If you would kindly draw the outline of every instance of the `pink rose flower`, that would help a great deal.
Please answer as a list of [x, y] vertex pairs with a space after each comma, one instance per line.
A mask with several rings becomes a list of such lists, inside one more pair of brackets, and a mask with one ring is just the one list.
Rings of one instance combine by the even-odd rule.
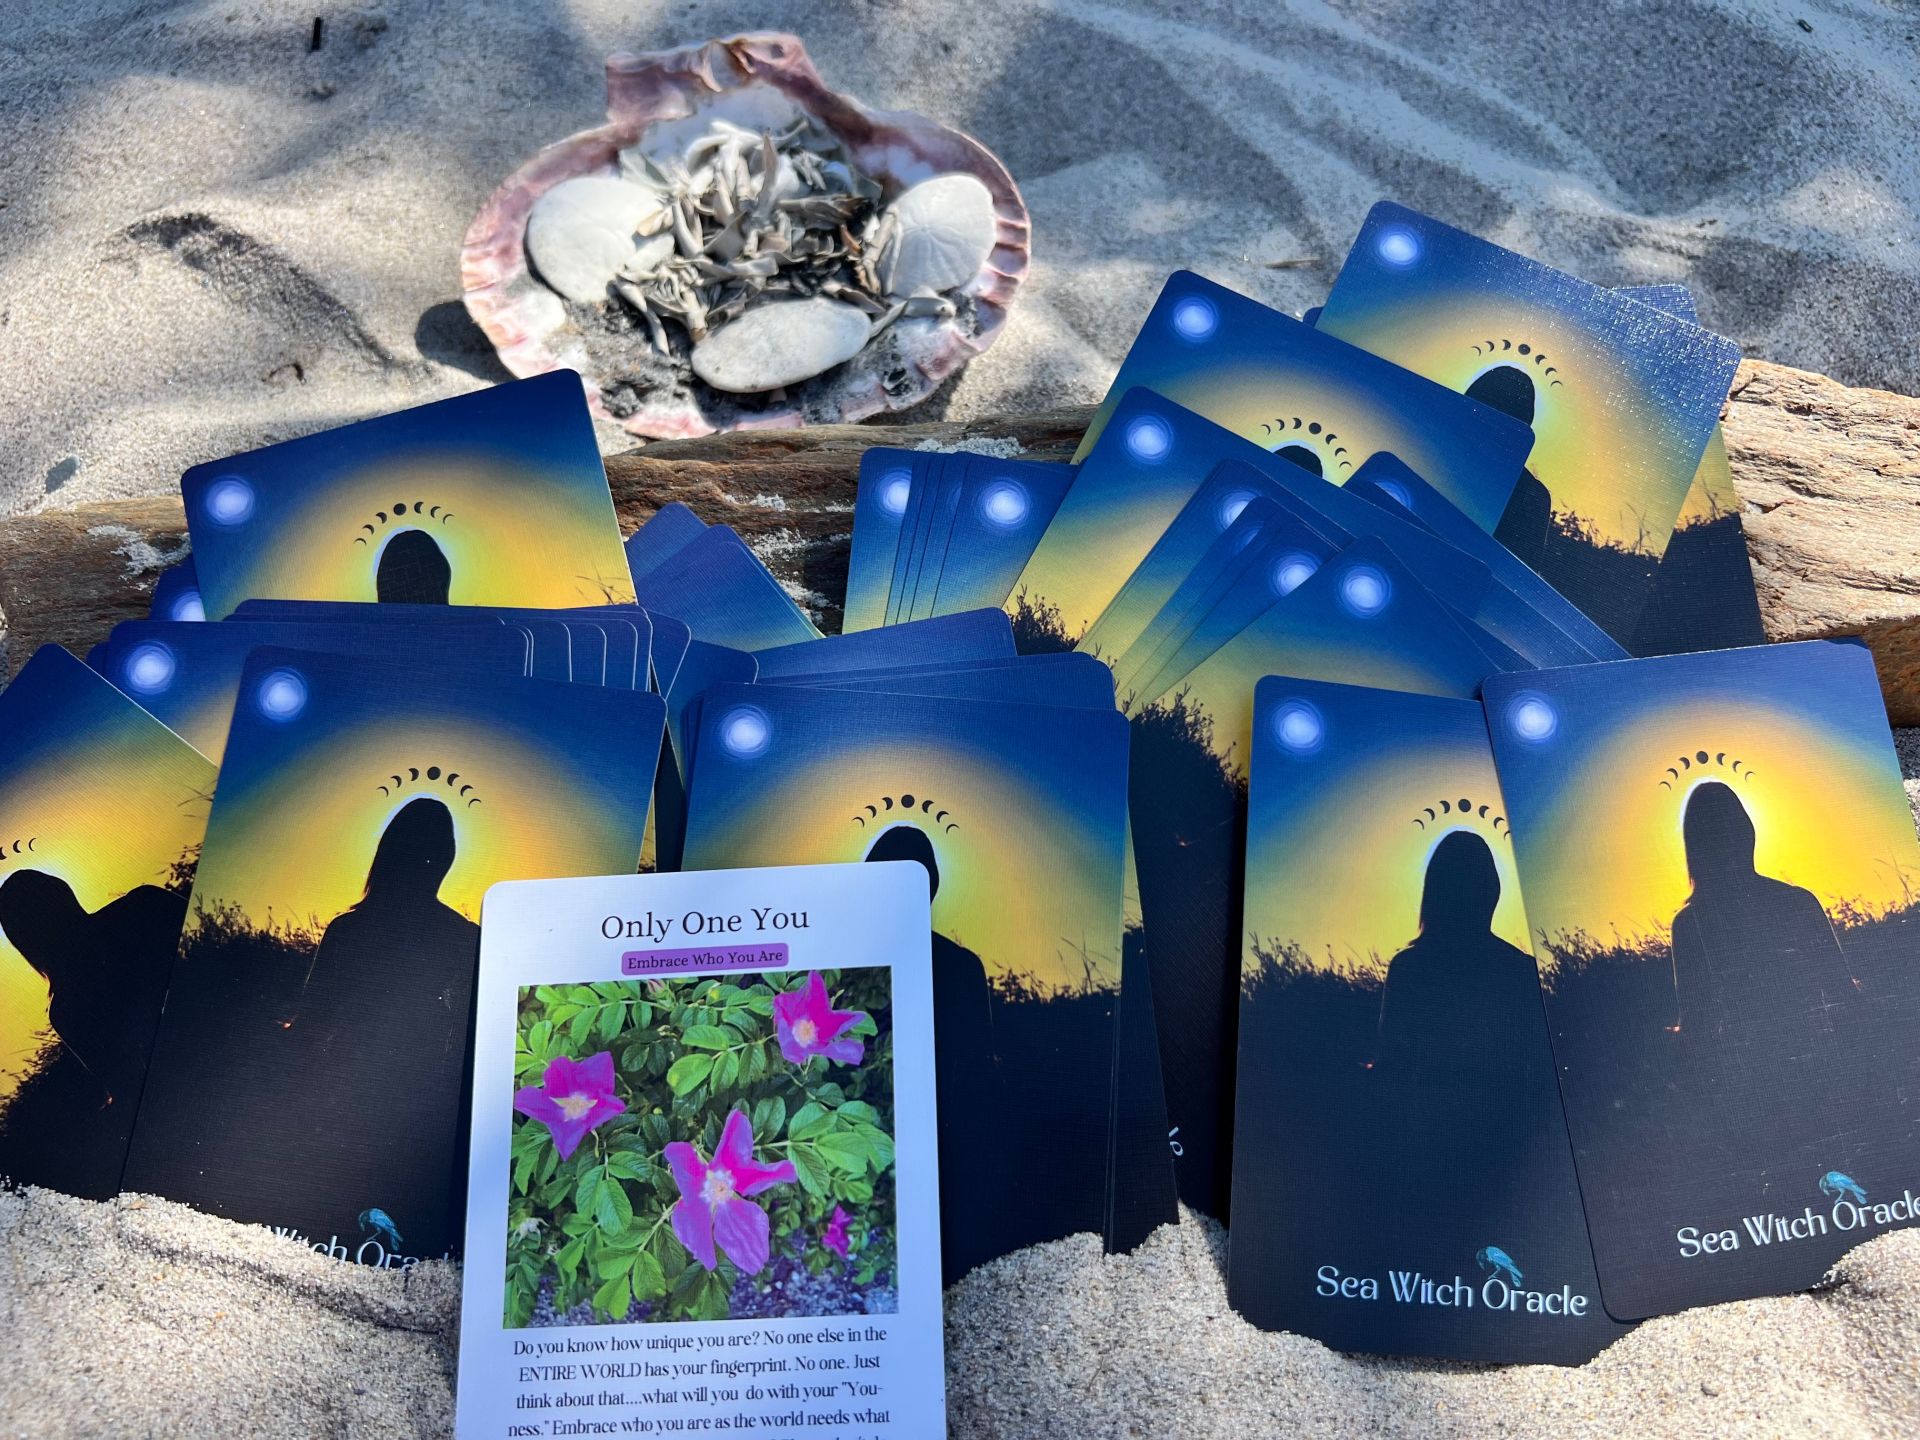
[[864, 1054], [864, 1043], [856, 1037], [841, 1038], [845, 1030], [867, 1018], [865, 1012], [832, 1010], [822, 976], [818, 971], [811, 972], [805, 990], [778, 994], [773, 1001], [779, 1047], [784, 1058], [791, 1064], [802, 1065], [815, 1056], [825, 1056], [828, 1060], [844, 1064], [859, 1064]]
[[772, 1186], [797, 1181], [797, 1172], [791, 1160], [768, 1166], [754, 1160], [752, 1125], [744, 1111], [736, 1110], [729, 1114], [711, 1161], [703, 1160], [695, 1146], [685, 1142], [668, 1143], [663, 1153], [681, 1195], [670, 1216], [673, 1232], [687, 1250], [708, 1272], [717, 1268], [716, 1244], [743, 1274], [755, 1274], [765, 1268], [770, 1258], [770, 1221], [764, 1209], [749, 1200]]
[[523, 1087], [514, 1095], [513, 1110], [547, 1125], [561, 1159], [568, 1159], [589, 1132], [625, 1110], [625, 1103], [614, 1094], [614, 1059], [607, 1051], [577, 1062], [564, 1056], [556, 1056], [545, 1069], [542, 1087]]

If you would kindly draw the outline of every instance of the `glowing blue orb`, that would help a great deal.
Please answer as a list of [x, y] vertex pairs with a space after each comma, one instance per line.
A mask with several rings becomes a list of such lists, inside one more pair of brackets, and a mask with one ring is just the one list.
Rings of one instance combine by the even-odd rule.
[[1318, 571], [1319, 563], [1315, 556], [1302, 552], [1292, 552], [1281, 557], [1274, 570], [1273, 585], [1278, 594], [1285, 596], [1291, 593]]
[[1172, 315], [1172, 325], [1177, 334], [1188, 341], [1199, 342], [1208, 339], [1217, 329], [1218, 315], [1214, 305], [1208, 300], [1197, 297], [1188, 297], [1175, 304]]
[[1405, 226], [1390, 226], [1380, 231], [1375, 241], [1376, 254], [1383, 263], [1394, 269], [1407, 269], [1416, 264], [1422, 256], [1423, 246], [1421, 239], [1415, 232]]
[[752, 758], [762, 753], [768, 748], [771, 738], [771, 724], [765, 712], [753, 706], [738, 706], [723, 717], [719, 726], [719, 738], [724, 748], [730, 753], [741, 758]]
[[293, 720], [303, 711], [308, 699], [307, 687], [303, 677], [294, 670], [282, 668], [269, 672], [260, 682], [256, 691], [256, 705], [261, 714], [271, 720], [283, 722]]
[[1011, 528], [1020, 524], [1028, 515], [1030, 504], [1026, 489], [1015, 481], [999, 480], [988, 485], [982, 493], [979, 504], [982, 516], [991, 524], [1003, 528]]
[[1125, 437], [1127, 448], [1136, 460], [1146, 463], [1159, 463], [1170, 454], [1173, 444], [1172, 432], [1164, 421], [1155, 416], [1145, 415], [1136, 418], [1128, 424]]
[[1371, 616], [1380, 613], [1387, 605], [1391, 596], [1391, 585], [1385, 573], [1370, 566], [1356, 565], [1350, 569], [1340, 582], [1340, 592], [1342, 600], [1349, 610], [1360, 616]]
[[1325, 722], [1319, 711], [1305, 700], [1293, 699], [1282, 703], [1275, 712], [1272, 724], [1274, 736], [1282, 747], [1295, 754], [1311, 754], [1319, 749], [1325, 737]]
[[1253, 491], [1235, 490], [1225, 496], [1221, 502], [1218, 513], [1218, 520], [1222, 529], [1233, 524], [1255, 497]]
[[176, 660], [170, 649], [157, 641], [135, 646], [126, 659], [124, 675], [127, 686], [138, 693], [151, 695], [163, 691], [171, 684], [176, 672]]
[[1542, 743], [1552, 738], [1557, 731], [1558, 721], [1557, 711], [1545, 697], [1534, 691], [1517, 693], [1508, 703], [1505, 710], [1505, 719], [1510, 732], [1519, 739], [1528, 743]]
[[1392, 500], [1403, 508], [1409, 510], [1413, 509], [1411, 497], [1408, 491], [1399, 483], [1391, 481], [1382, 481], [1377, 483], [1379, 489]]
[[169, 608], [169, 618], [177, 622], [205, 622], [206, 616], [203, 600], [198, 590], [189, 589], [183, 591], [175, 597]]
[[217, 524], [224, 526], [237, 526], [248, 520], [253, 512], [256, 498], [254, 490], [250, 483], [238, 476], [227, 476], [214, 481], [205, 492], [203, 503], [207, 516]]
[[884, 511], [895, 516], [903, 514], [911, 494], [911, 473], [903, 471], [894, 471], [883, 477], [879, 493], [879, 504]]

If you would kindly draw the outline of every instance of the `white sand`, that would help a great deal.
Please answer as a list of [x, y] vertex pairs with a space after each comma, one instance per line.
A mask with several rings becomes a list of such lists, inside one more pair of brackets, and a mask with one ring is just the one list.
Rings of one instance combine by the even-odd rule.
[[[1704, 319], [1758, 354], [1862, 383], [1920, 392], [1920, 87], [1913, 78], [1920, 14], [1835, 0], [1566, 5], [1380, 0], [1338, 3], [1003, 0], [790, 0], [786, 3], [456, 0], [369, 7], [289, 0], [12, 0], [0, 23], [0, 512], [168, 488], [192, 462], [469, 388], [503, 374], [457, 304], [457, 245], [478, 204], [522, 158], [602, 115], [602, 56], [764, 26], [802, 33], [830, 82], [879, 106], [917, 108], [973, 131], [1004, 158], [1025, 189], [1035, 219], [1035, 275], [999, 345], [942, 400], [956, 416], [1099, 395], [1165, 273], [1187, 265], [1291, 310], [1319, 301], [1369, 203], [1390, 195], [1607, 283], [1682, 280], [1695, 287]], [[322, 49], [309, 52], [314, 15], [325, 16]]]
[[[598, 120], [602, 55], [763, 26], [801, 32], [829, 81], [878, 105], [918, 108], [974, 131], [1022, 181], [1035, 221], [1035, 274], [1000, 344], [937, 402], [956, 416], [1098, 397], [1167, 270], [1189, 266], [1292, 311], [1318, 301], [1368, 204], [1387, 194], [1609, 284], [1681, 279], [1695, 288], [1704, 320], [1760, 355], [1859, 382], [1920, 393], [1920, 105], [1915, 12], [1828, 0], [1535, 6], [1376, 0], [1334, 6], [1227, 0], [1182, 4], [929, 0], [779, 3], [456, 0], [362, 8], [271, 0], [13, 0], [0, 24], [0, 512], [171, 488], [187, 464], [503, 378], [457, 303], [456, 246], [480, 200], [533, 149]], [[963, 1283], [948, 1303], [957, 1436], [1397, 1435], [1913, 1437], [1920, 1427], [1920, 1234], [1890, 1236], [1854, 1253], [1826, 1292], [1703, 1310], [1649, 1324], [1583, 1370], [1484, 1370], [1342, 1358], [1309, 1341], [1254, 1332], [1226, 1309], [1214, 1228], [1188, 1222], [1120, 1260], [1073, 1240], [1002, 1261]], [[404, 1278], [333, 1265], [270, 1235], [146, 1200], [99, 1205], [33, 1194], [0, 1196], [0, 1433], [30, 1437], [429, 1436], [447, 1432], [456, 1274], [436, 1265]]]

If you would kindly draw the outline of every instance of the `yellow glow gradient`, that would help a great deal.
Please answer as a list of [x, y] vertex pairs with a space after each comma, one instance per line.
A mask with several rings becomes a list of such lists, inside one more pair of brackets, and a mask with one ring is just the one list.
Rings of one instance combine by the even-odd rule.
[[1709, 522], [1722, 516], [1739, 512], [1740, 502], [1732, 481], [1722, 428], [1716, 424], [1682, 506], [1676, 529]]
[[[424, 530], [438, 543], [451, 565], [450, 603], [548, 608], [635, 602], [610, 499], [528, 487], [522, 469], [478, 461], [446, 462], [395, 461], [358, 470], [319, 491], [281, 522], [233, 587], [237, 596], [352, 601], [376, 601], [376, 572], [381, 549], [395, 534], [412, 529]], [[452, 520], [390, 514], [393, 503], [438, 505]], [[384, 510], [390, 515], [383, 525], [375, 516]]]
[[[455, 818], [457, 858], [438, 894], [442, 902], [477, 922], [484, 890], [497, 881], [600, 873], [618, 831], [603, 799], [566, 781], [536, 748], [502, 738], [481, 725], [437, 725], [427, 734], [411, 734], [403, 727], [356, 730], [312, 745], [298, 762], [287, 765], [215, 814], [194, 891], [194, 905], [237, 904], [257, 927], [323, 925], [360, 900], [377, 843], [391, 817], [409, 800], [424, 795], [444, 800]], [[448, 784], [420, 779], [382, 795], [394, 772], [432, 765], [459, 772], [460, 784], [475, 787], [464, 799]]]
[[[167, 883], [169, 866], [202, 840], [215, 768], [155, 723], [144, 742], [130, 735], [122, 743], [87, 752], [76, 744], [76, 760], [84, 753], [86, 764], [48, 765], [0, 781], [0, 839], [35, 839], [33, 852], [0, 860], [0, 881], [18, 869], [37, 869], [65, 880], [88, 913], [141, 885]], [[0, 1101], [7, 1099], [27, 1076], [48, 1038], [48, 989], [45, 981], [4, 937], [0, 935]]]
[[[1319, 969], [1354, 975], [1383, 974], [1394, 954], [1416, 938], [1427, 862], [1444, 835], [1466, 829], [1486, 840], [1495, 860], [1502, 888], [1493, 933], [1524, 951], [1531, 946], [1510, 842], [1491, 822], [1501, 805], [1490, 762], [1485, 775], [1463, 782], [1459, 755], [1405, 754], [1371, 768], [1371, 774], [1342, 786], [1334, 814], [1321, 804], [1294, 818], [1285, 835], [1267, 840], [1250, 836], [1244, 923], [1250, 940], [1295, 942]], [[1442, 799], [1464, 795], [1492, 807], [1486, 820], [1445, 816], [1420, 828], [1413, 820]], [[1246, 957], [1249, 970], [1258, 966], [1250, 948]]]
[[[1352, 386], [1317, 383], [1312, 376], [1290, 375], [1278, 382], [1270, 367], [1247, 366], [1205, 374], [1203, 387], [1174, 386], [1164, 391], [1165, 397], [1272, 451], [1288, 445], [1311, 449], [1320, 459], [1322, 476], [1331, 483], [1344, 484], [1367, 458], [1381, 450], [1389, 450], [1423, 477], [1433, 480], [1441, 468], [1441, 459], [1408, 428], [1392, 424], [1393, 417], [1357, 403]], [[1323, 431], [1317, 436], [1291, 423], [1296, 417], [1305, 422], [1319, 422]]]
[[[1550, 307], [1524, 307], [1518, 295], [1503, 293], [1495, 306], [1474, 295], [1426, 296], [1418, 307], [1371, 309], [1362, 324], [1339, 330], [1343, 337], [1462, 393], [1483, 373], [1506, 363], [1523, 369], [1535, 382], [1534, 445], [1527, 467], [1550, 490], [1556, 511], [1577, 513], [1612, 542], [1658, 554], [1663, 550], [1699, 456], [1679, 453], [1679, 439], [1659, 423], [1660, 401], [1633, 370]], [[1546, 357], [1544, 365], [1505, 349], [1485, 350], [1503, 340], [1526, 344]], [[1557, 372], [1553, 386], [1543, 372], [1549, 363]]]
[[[941, 879], [932, 912], [934, 930], [979, 955], [989, 975], [1029, 972], [1048, 985], [1082, 985], [1082, 952], [1091, 964], [1095, 988], [1118, 987], [1123, 855], [1118, 840], [1102, 843], [1103, 819], [1080, 816], [989, 764], [968, 760], [943, 745], [905, 742], [861, 750], [857, 766], [830, 756], [811, 762], [782, 763], [764, 788], [725, 825], [689, 840], [686, 869], [859, 862], [878, 836], [894, 824], [916, 823], [933, 842]], [[888, 789], [882, 775], [935, 800], [961, 828], [950, 834], [929, 815], [888, 815], [855, 823]]]
[[[1528, 907], [1536, 929], [1548, 936], [1580, 930], [1606, 941], [1616, 933], [1631, 943], [1668, 937], [1673, 916], [1690, 895], [1680, 823], [1690, 789], [1708, 778], [1726, 781], [1739, 795], [1757, 829], [1756, 866], [1761, 873], [1811, 890], [1829, 910], [1846, 902], [1876, 910], [1908, 901], [1902, 882], [1920, 884], [1920, 852], [1903, 795], [1888, 785], [1869, 757], [1852, 755], [1832, 732], [1783, 707], [1746, 702], [1676, 705], [1625, 729], [1573, 767], [1538, 833], [1519, 836], [1531, 889]], [[1705, 747], [1710, 763], [1684, 770], [1677, 781], [1665, 772], [1682, 755], [1693, 756]]]

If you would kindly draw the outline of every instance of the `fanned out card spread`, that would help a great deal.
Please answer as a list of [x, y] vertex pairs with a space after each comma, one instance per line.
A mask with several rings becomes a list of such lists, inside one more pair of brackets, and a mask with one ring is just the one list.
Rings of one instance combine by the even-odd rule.
[[1399, 206], [1370, 213], [1323, 307], [1299, 322], [1196, 274], [1169, 277], [1069, 465], [1007, 453], [870, 447], [849, 486], [843, 633], [829, 637], [738, 533], [673, 503], [623, 538], [577, 375], [543, 375], [193, 467], [181, 482], [194, 552], [81, 661], [42, 650], [0, 696], [0, 1176], [97, 1197], [138, 1189], [281, 1230], [336, 1258], [389, 1266], [466, 1251], [458, 1431], [464, 1438], [713, 1425], [866, 1439], [942, 1433], [940, 1289], [1024, 1246], [1086, 1234], [1121, 1253], [1190, 1207], [1228, 1222], [1228, 1296], [1250, 1321], [1365, 1353], [1577, 1365], [1643, 1318], [1813, 1285], [1850, 1245], [1920, 1218], [1920, 936], [1911, 913], [1920, 857], [1869, 652], [1847, 641], [1766, 647], [1719, 418], [1739, 349], [1701, 327], [1684, 286], [1605, 290]]

